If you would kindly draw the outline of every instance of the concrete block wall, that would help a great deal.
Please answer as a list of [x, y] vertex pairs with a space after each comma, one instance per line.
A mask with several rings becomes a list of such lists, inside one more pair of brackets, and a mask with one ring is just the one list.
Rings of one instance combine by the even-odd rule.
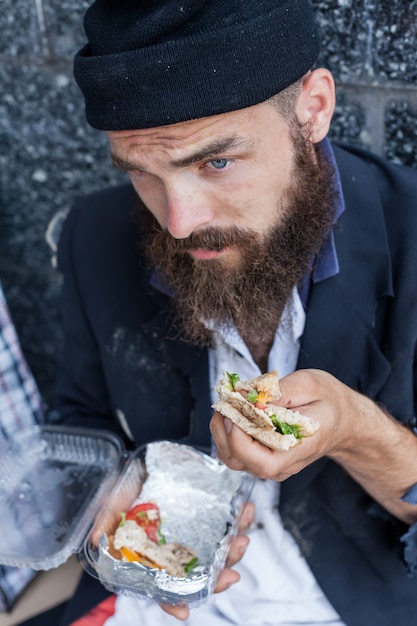
[[313, 0], [322, 32], [323, 49], [320, 61], [333, 72], [337, 83], [339, 98], [331, 133], [333, 138], [365, 147], [395, 162], [417, 168], [417, 0]]
[[[85, 121], [82, 98], [72, 76], [72, 55], [84, 42], [82, 18], [90, 0], [0, 0], [0, 277], [28, 360], [46, 400], [50, 400], [61, 341], [59, 298], [61, 278], [51, 264], [51, 255], [44, 236], [49, 221], [56, 211], [68, 207], [76, 196], [126, 179], [109, 165], [107, 144], [104, 135], [88, 127]], [[322, 31], [323, 49], [320, 62], [333, 71], [338, 87], [338, 104], [331, 131], [332, 138], [369, 148], [395, 162], [417, 168], [417, 0], [313, 0]]]

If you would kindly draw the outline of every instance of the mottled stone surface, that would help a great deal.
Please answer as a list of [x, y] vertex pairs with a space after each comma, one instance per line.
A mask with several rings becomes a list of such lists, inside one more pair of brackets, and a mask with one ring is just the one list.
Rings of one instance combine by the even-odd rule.
[[388, 159], [400, 164], [405, 164], [412, 167], [417, 167], [417, 106], [412, 106], [406, 102], [402, 101], [393, 101], [388, 104], [385, 117], [385, 154]]
[[31, 0], [2, 0], [0, 7], [0, 57], [6, 57], [9, 59], [40, 54], [35, 2]]
[[417, 0], [313, 0], [321, 29], [323, 50], [320, 60], [339, 77], [346, 81], [361, 78], [373, 81], [383, 81], [387, 79], [411, 84], [415, 84], [417, 76]]
[[370, 148], [370, 139], [366, 131], [366, 116], [363, 106], [354, 102], [350, 102], [344, 94], [338, 100], [329, 135], [330, 139], [340, 142], [367, 148]]
[[89, 128], [85, 122], [77, 88], [66, 74], [51, 72], [49, 68], [24, 65], [16, 68], [12, 77], [0, 67], [0, 82], [3, 93], [0, 121], [1, 144], [7, 148], [1, 156], [1, 184], [5, 206], [2, 213], [3, 227], [0, 236], [3, 251], [5, 245], [8, 256], [14, 261], [37, 263], [44, 260], [44, 251], [33, 245], [42, 238], [47, 224], [54, 212], [67, 204], [75, 196], [114, 182], [119, 176], [109, 163], [107, 143], [104, 134]]
[[75, 2], [72, 0], [44, 0], [43, 4], [44, 8], [45, 20], [49, 37], [51, 52], [55, 58], [61, 58], [72, 59], [74, 52], [81, 48], [85, 43], [85, 37], [83, 29], [83, 18], [85, 11], [92, 3], [88, 0], [78, 0]]
[[[84, 43], [82, 17], [91, 0], [1, 0], [0, 20], [0, 274], [26, 355], [46, 399], [50, 399], [61, 338], [59, 308], [60, 276], [52, 267], [44, 235], [48, 222], [56, 211], [69, 206], [76, 196], [126, 179], [110, 166], [105, 135], [89, 128], [85, 122], [82, 98], [72, 76], [72, 56]], [[323, 50], [320, 61], [332, 70], [338, 83], [338, 102], [330, 133], [333, 139], [369, 148], [395, 161], [416, 167], [417, 89], [417, 0], [313, 0], [322, 30]]]
[[68, 206], [77, 196], [126, 179], [109, 164], [107, 142], [104, 134], [89, 128], [86, 124], [78, 90], [66, 68], [52, 68], [48, 65], [13, 64], [13, 74], [6, 65], [0, 63], [0, 275], [8, 301], [26, 356], [46, 397], [50, 399], [56, 367], [56, 361], [61, 339], [59, 315], [60, 278], [57, 271], [51, 268], [50, 259], [51, 254], [45, 240], [45, 230], [54, 212]]

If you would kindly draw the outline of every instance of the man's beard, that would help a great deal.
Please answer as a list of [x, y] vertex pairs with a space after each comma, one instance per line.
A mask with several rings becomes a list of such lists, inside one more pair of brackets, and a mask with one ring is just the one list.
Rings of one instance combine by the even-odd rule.
[[[201, 346], [211, 345], [212, 332], [207, 324], [235, 326], [243, 338], [260, 339], [275, 332], [285, 306], [294, 287], [309, 270], [331, 228], [335, 206], [334, 173], [320, 150], [315, 150], [313, 144], [306, 138], [304, 129], [298, 126], [292, 130], [295, 154], [290, 183], [277, 204], [277, 222], [265, 237], [251, 230], [234, 227], [219, 229], [209, 227], [191, 234], [188, 238], [177, 240], [160, 227], [149, 211], [143, 209], [141, 221], [146, 230], [145, 254], [152, 267], [174, 295], [175, 321], [179, 326], [183, 338]], [[232, 269], [219, 258], [197, 262], [188, 254], [190, 249], [220, 250], [228, 246], [240, 252], [241, 261]]]

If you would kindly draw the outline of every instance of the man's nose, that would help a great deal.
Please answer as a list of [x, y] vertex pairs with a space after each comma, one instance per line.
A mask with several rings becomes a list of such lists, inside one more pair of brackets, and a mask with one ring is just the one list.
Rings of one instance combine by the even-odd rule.
[[210, 206], [209, 200], [206, 195], [194, 186], [180, 183], [174, 186], [170, 185], [165, 188], [167, 219], [166, 228], [174, 238], [180, 239], [187, 238], [190, 234], [211, 223], [214, 218], [214, 214]]

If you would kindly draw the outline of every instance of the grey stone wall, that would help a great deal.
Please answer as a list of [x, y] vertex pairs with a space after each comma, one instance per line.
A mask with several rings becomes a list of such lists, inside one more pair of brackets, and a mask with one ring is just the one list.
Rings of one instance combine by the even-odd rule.
[[[59, 304], [60, 277], [51, 264], [50, 254], [44, 235], [48, 222], [56, 211], [67, 207], [76, 196], [125, 179], [109, 165], [107, 146], [104, 135], [89, 128], [85, 122], [82, 99], [72, 77], [71, 55], [83, 44], [82, 15], [89, 4], [88, 0], [0, 0], [0, 277], [27, 357], [47, 402], [51, 394], [61, 339]], [[323, 47], [321, 63], [333, 71], [338, 87], [338, 105], [331, 132], [333, 138], [366, 147], [396, 162], [417, 167], [417, 0], [313, 0], [322, 29]]]
[[331, 133], [333, 138], [365, 147], [395, 162], [417, 167], [417, 0], [313, 0], [322, 32], [323, 50], [320, 61], [333, 72], [337, 82], [339, 98]]

